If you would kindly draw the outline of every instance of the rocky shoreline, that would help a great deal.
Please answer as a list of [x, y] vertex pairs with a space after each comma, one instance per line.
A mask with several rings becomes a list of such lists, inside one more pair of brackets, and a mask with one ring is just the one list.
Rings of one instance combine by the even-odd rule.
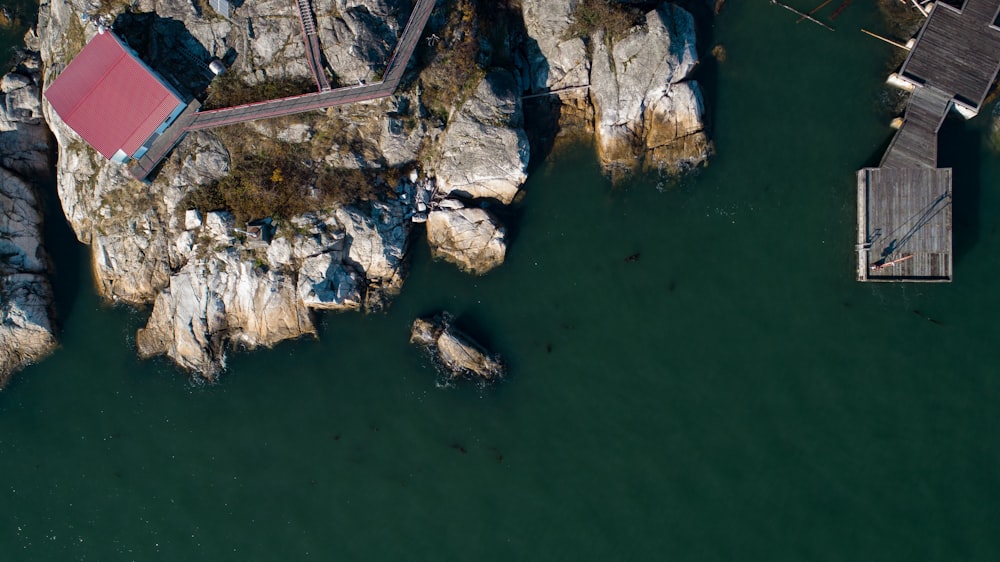
[[[576, 25], [589, 0], [528, 0], [495, 3], [453, 0], [440, 2], [425, 33], [426, 48], [417, 53], [398, 92], [392, 97], [298, 116], [187, 135], [148, 186], [134, 181], [124, 167], [105, 161], [32, 92], [58, 145], [56, 175], [60, 204], [78, 240], [90, 246], [99, 292], [109, 301], [152, 306], [150, 317], [135, 339], [142, 358], [163, 354], [197, 377], [212, 381], [224, 370], [227, 349], [268, 347], [282, 340], [315, 334], [314, 311], [378, 310], [403, 288], [408, 248], [417, 233], [425, 235], [434, 255], [472, 274], [484, 274], [504, 262], [507, 232], [493, 211], [519, 199], [531, 155], [521, 96], [566, 90], [546, 100], [560, 111], [562, 124], [580, 123], [593, 134], [604, 169], [613, 176], [640, 170], [679, 172], [702, 163], [711, 153], [700, 90], [690, 76], [698, 60], [693, 16], [671, 2], [640, 2], [645, 12], [626, 7], [637, 25], [617, 32]], [[224, 92], [217, 83], [209, 88], [207, 101], [309, 79], [300, 36], [294, 3], [278, 0], [245, 3], [231, 21], [178, 0], [139, 0], [129, 6], [102, 2], [98, 8], [86, 0], [52, 0], [41, 3], [38, 24], [41, 81], [49, 85], [96, 31], [95, 21], [105, 21], [180, 90], [201, 96], [208, 79], [190, 60], [217, 57], [231, 62]], [[374, 79], [412, 6], [408, 0], [314, 0], [313, 9], [331, 80], [344, 84]], [[264, 199], [271, 193], [292, 194], [305, 208], [265, 215], [236, 196], [249, 191]], [[247, 235], [252, 219], [269, 219], [274, 231], [269, 240]], [[254, 180], [232, 180], [255, 162], [275, 169]], [[39, 289], [26, 302], [50, 303], [50, 294]], [[39, 257], [29, 274], [44, 277], [44, 259]], [[260, 154], [287, 156], [261, 164]], [[45, 323], [47, 350], [55, 343]]]
[[12, 373], [47, 356], [56, 348], [52, 317], [52, 290], [49, 280], [49, 260], [42, 242], [42, 210], [34, 183], [50, 175], [52, 140], [43, 118], [40, 99], [41, 83], [41, 58], [29, 49], [35, 46], [35, 37], [30, 33], [26, 39], [27, 48], [16, 67], [0, 79], [0, 210], [0, 345], [0, 389]]

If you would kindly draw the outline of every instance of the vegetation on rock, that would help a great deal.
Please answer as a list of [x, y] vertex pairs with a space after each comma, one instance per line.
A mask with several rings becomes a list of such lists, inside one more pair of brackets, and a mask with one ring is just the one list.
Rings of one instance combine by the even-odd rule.
[[245, 82], [234, 73], [227, 73], [215, 79], [209, 87], [203, 106], [206, 110], [233, 106], [314, 92], [316, 87], [312, 79], [303, 77], [279, 79], [268, 79], [252, 85]]
[[200, 187], [188, 193], [180, 205], [181, 209], [197, 209], [203, 212], [226, 210], [232, 212], [238, 224], [267, 217], [288, 218], [313, 210], [375, 199], [384, 194], [384, 187], [398, 178], [398, 171], [336, 169], [322, 164], [317, 164], [311, 159], [309, 145], [270, 139], [249, 131], [246, 126], [238, 125], [219, 130], [222, 140], [230, 150], [233, 164], [231, 173], [212, 185]]
[[606, 39], [612, 42], [625, 36], [628, 31], [644, 22], [644, 15], [641, 10], [615, 1], [603, 0], [581, 0], [574, 11], [572, 24], [567, 31], [567, 36], [588, 39], [599, 31], [603, 32]]

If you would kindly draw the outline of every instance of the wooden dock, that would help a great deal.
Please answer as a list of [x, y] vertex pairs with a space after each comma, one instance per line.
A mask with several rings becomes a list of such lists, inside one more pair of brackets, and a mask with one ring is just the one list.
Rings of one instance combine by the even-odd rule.
[[955, 106], [967, 118], [978, 113], [1000, 70], [1000, 28], [995, 24], [1000, 8], [1000, 0], [966, 0], [961, 11], [939, 1], [919, 33], [897, 76], [913, 90], [901, 125], [891, 142], [878, 168], [865, 168], [857, 172], [857, 280], [951, 282], [953, 274], [952, 237], [952, 170], [937, 168], [938, 132], [949, 110]]
[[897, 132], [883, 157], [880, 166], [896, 168], [917, 167], [935, 168], [937, 164], [938, 132], [947, 114], [951, 104], [951, 97], [932, 86], [918, 88], [911, 96], [904, 117], [903, 124]]
[[[859, 281], [950, 281], [952, 277], [952, 169], [912, 168], [871, 168], [860, 170], [857, 175], [858, 205], [858, 266], [857, 273]], [[912, 258], [896, 265], [880, 268], [882, 264], [911, 255]]]

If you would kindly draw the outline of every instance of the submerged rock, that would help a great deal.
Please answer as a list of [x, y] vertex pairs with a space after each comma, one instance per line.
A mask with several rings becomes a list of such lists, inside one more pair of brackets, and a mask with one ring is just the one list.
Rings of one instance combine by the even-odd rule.
[[411, 328], [410, 342], [424, 347], [439, 364], [449, 371], [452, 378], [471, 376], [486, 382], [491, 382], [505, 376], [504, 368], [498, 357], [490, 353], [481, 345], [451, 325], [451, 316], [445, 312], [428, 319], [416, 319]]
[[[491, 214], [480, 208], [451, 208], [444, 204], [437, 210], [430, 212], [426, 224], [428, 241], [433, 256], [458, 265], [463, 271], [478, 275], [483, 274], [502, 264], [506, 253], [505, 229]], [[455, 200], [445, 200], [443, 203]]]
[[31, 184], [29, 178], [49, 178], [51, 138], [45, 126], [41, 111], [39, 61], [38, 53], [29, 53], [18, 69], [0, 78], [0, 389], [6, 383], [12, 373], [47, 356], [56, 346], [51, 317], [52, 291], [48, 278], [48, 256], [42, 244], [42, 214], [36, 186]]

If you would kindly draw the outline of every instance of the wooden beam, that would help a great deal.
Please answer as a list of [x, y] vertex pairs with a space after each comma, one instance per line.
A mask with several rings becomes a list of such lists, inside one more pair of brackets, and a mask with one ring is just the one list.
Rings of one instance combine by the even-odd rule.
[[802, 12], [777, 0], [770, 0], [771, 4], [779, 6], [796, 14], [822, 27], [831, 31], [835, 31], [835, 29], [828, 25], [814, 18], [808, 14]]
[[800, 17], [795, 23], [800, 23], [805, 20], [807, 16], [811, 16], [812, 15], [833, 1], [831, 0], [825, 0], [819, 5], [813, 9], [806, 15]]
[[861, 31], [866, 34], [870, 36], [880, 40], [897, 47], [905, 51], [911, 50], [905, 45], [894, 41], [874, 33], [862, 28]]

